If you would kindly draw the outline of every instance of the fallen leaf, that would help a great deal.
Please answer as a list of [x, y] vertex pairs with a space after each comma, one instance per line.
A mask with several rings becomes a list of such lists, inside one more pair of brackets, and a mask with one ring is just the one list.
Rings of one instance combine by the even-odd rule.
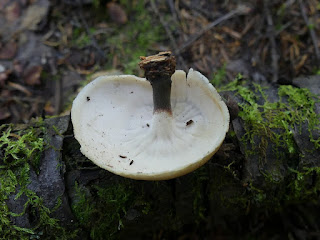
[[12, 42], [9, 42], [5, 45], [0, 48], [0, 59], [11, 59], [16, 55], [17, 49], [17, 44], [15, 42], [11, 41]]
[[40, 79], [41, 73], [43, 69], [42, 66], [36, 65], [37, 66], [32, 66], [27, 68], [24, 73], [23, 76], [24, 82], [29, 85], [40, 85], [41, 83]]
[[222, 31], [226, 32], [228, 34], [234, 38], [239, 39], [241, 39], [242, 35], [241, 37], [241, 33], [237, 32], [230, 28], [226, 26], [224, 26], [223, 28], [222, 26]]
[[50, 101], [46, 102], [46, 103], [44, 107], [44, 110], [47, 115], [53, 115], [55, 113], [55, 109]]
[[21, 11], [20, 5], [19, 5], [18, 1], [14, 1], [12, 4], [8, 5], [5, 9], [5, 18], [10, 22], [12, 22], [16, 20], [20, 17]]
[[8, 82], [8, 86], [9, 86], [24, 93], [28, 96], [31, 96], [32, 94], [28, 89], [21, 85], [17, 83], [12, 82]]
[[23, 29], [36, 30], [38, 29], [38, 25], [43, 21], [44, 21], [47, 16], [49, 9], [50, 4], [48, 0], [41, 0], [36, 2], [30, 6], [28, 8], [22, 19], [22, 23], [21, 28]]
[[107, 6], [108, 13], [112, 21], [118, 24], [125, 24], [128, 20], [126, 13], [122, 7], [118, 4], [113, 2], [109, 2], [106, 6]]
[[296, 72], [299, 72], [301, 68], [305, 65], [306, 60], [308, 59], [308, 55], [306, 54], [304, 54], [301, 58], [299, 62], [294, 66]]

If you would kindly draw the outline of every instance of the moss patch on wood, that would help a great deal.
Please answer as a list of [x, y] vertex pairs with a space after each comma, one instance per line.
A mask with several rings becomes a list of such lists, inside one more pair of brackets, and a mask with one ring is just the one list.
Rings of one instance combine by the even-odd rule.
[[[46, 130], [41, 121], [34, 127], [18, 130], [6, 125], [1, 127], [0, 148], [0, 238], [9, 239], [26, 239], [50, 237], [60, 239], [69, 239], [86, 236], [91, 239], [118, 238], [134, 231], [138, 228], [147, 228], [145, 235], [140, 236], [151, 238], [163, 230], [163, 236], [179, 236], [185, 226], [193, 225], [192, 231], [206, 231], [205, 226], [216, 217], [229, 215], [234, 218], [245, 215], [257, 209], [261, 210], [280, 211], [289, 204], [318, 201], [320, 190], [320, 166], [307, 166], [301, 163], [302, 155], [296, 144], [295, 134], [306, 130], [314, 150], [319, 149], [319, 139], [312, 133], [319, 130], [319, 118], [315, 110], [316, 98], [307, 90], [282, 85], [274, 91], [278, 97], [274, 102], [268, 98], [268, 89], [256, 84], [247, 87], [241, 77], [226, 87], [239, 97], [240, 116], [245, 131], [240, 140], [244, 147], [244, 154], [247, 159], [255, 154], [259, 156], [257, 161], [266, 162], [271, 151], [278, 164], [286, 166], [286, 171], [280, 173], [262, 169], [263, 184], [257, 184], [254, 178], [244, 181], [242, 177], [241, 167], [247, 167], [232, 155], [233, 158], [226, 161], [218, 154], [209, 162], [197, 171], [176, 180], [157, 182], [142, 182], [124, 179], [105, 172], [101, 172], [91, 165], [89, 160], [81, 159], [77, 153], [71, 158], [65, 158], [67, 169], [92, 176], [97, 173], [102, 175], [88, 182], [76, 185], [77, 193], [71, 209], [76, 217], [72, 232], [63, 228], [57, 220], [50, 216], [60, 204], [58, 200], [56, 208], [50, 209], [44, 206], [43, 201], [36, 193], [28, 189], [30, 171], [39, 172], [39, 164], [43, 151], [48, 147], [45, 143]], [[21, 212], [12, 212], [6, 203], [11, 196], [18, 200], [23, 197], [27, 199]], [[27, 213], [32, 213], [34, 220], [31, 227], [18, 227], [13, 220]], [[236, 131], [228, 134], [230, 139], [236, 140]], [[79, 149], [78, 145], [72, 144], [69, 148]], [[53, 126], [55, 134], [60, 136], [60, 132]], [[277, 177], [282, 174], [282, 178]]]
[[[45, 148], [44, 134], [46, 130], [41, 119], [33, 125], [36, 126], [20, 130], [13, 130], [13, 126], [9, 125], [2, 125], [0, 130], [2, 134], [0, 138], [0, 153], [1, 157], [0, 164], [0, 239], [37, 239], [43, 236], [54, 236], [58, 239], [70, 239], [71, 235], [60, 225], [58, 220], [51, 217], [50, 214], [56, 209], [49, 209], [43, 203], [42, 199], [33, 191], [28, 188], [30, 181], [30, 171], [31, 169], [38, 173], [42, 154]], [[10, 197], [14, 197], [14, 202], [20, 198], [25, 197], [26, 199], [21, 212], [12, 212], [8, 207], [7, 202]], [[32, 226], [26, 227], [19, 227], [13, 223], [15, 218], [23, 216], [27, 212], [33, 216]], [[59, 200], [55, 206], [59, 207]]]
[[319, 131], [320, 119], [315, 109], [315, 103], [320, 99], [313, 95], [308, 89], [298, 88], [288, 85], [279, 86], [277, 91], [278, 99], [270, 101], [267, 94], [268, 88], [254, 83], [249, 85], [243, 80], [240, 74], [236, 80], [223, 88], [223, 90], [231, 91], [242, 100], [238, 104], [240, 108], [239, 116], [243, 122], [244, 132], [240, 139], [246, 159], [252, 156], [257, 156], [258, 161], [264, 164], [270, 160], [270, 156], [274, 156], [273, 161], [284, 169], [282, 172], [260, 169], [260, 173], [264, 178], [263, 184], [258, 185], [253, 181], [243, 182], [244, 191], [239, 197], [225, 199], [233, 205], [235, 203], [247, 209], [249, 207], [259, 207], [263, 209], [276, 209], [280, 210], [288, 204], [306, 201], [317, 201], [319, 197], [320, 188], [319, 170], [319, 166], [305, 166], [302, 161], [303, 157], [300, 150], [297, 146], [294, 138], [294, 134], [298, 135], [303, 131], [309, 132], [309, 140], [313, 145], [311, 151], [316, 151], [319, 147], [320, 138], [314, 138], [313, 131]]

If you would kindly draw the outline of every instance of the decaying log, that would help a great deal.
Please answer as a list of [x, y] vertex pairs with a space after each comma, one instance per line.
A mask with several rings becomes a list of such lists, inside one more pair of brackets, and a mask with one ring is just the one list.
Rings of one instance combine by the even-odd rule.
[[[254, 136], [251, 142], [244, 140], [250, 126], [238, 113], [248, 101], [235, 91], [227, 91], [222, 93], [230, 111], [232, 119], [229, 132], [222, 147], [212, 159], [200, 169], [183, 177], [167, 181], [151, 182], [125, 179], [97, 167], [81, 154], [79, 145], [73, 136], [70, 116], [45, 119], [42, 126], [45, 130], [43, 137], [46, 143], [38, 168], [30, 167], [28, 188], [42, 199], [42, 204], [50, 210], [50, 218], [59, 220], [52, 225], [43, 223], [39, 226], [41, 212], [34, 210], [35, 206], [29, 203], [26, 194], [17, 197], [19, 189], [4, 201], [11, 213], [24, 213], [19, 216], [10, 216], [11, 225], [17, 226], [15, 235], [20, 231], [22, 236], [30, 238], [105, 239], [115, 238], [128, 239], [156, 239], [173, 238], [188, 239], [196, 236], [202, 239], [211, 236], [231, 237], [236, 236], [257, 236], [261, 239], [290, 233], [299, 239], [311, 233], [319, 236], [320, 220], [312, 213], [319, 209], [320, 173], [320, 151], [315, 142], [310, 141], [310, 133], [315, 141], [320, 139], [319, 124], [310, 130], [310, 120], [306, 119], [299, 125], [290, 130], [293, 142], [287, 145], [277, 145], [266, 137]], [[257, 91], [257, 101], [261, 107], [265, 101], [280, 102], [278, 86], [269, 86], [264, 90], [265, 98]], [[312, 93], [319, 95], [319, 78], [294, 80], [293, 84], [299, 87], [308, 87]], [[320, 114], [320, 103], [314, 95], [314, 112]], [[12, 134], [30, 126], [12, 126]], [[275, 132], [281, 136], [283, 129], [271, 128], [266, 132]], [[273, 229], [271, 235], [263, 234], [263, 229]], [[0, 150], [0, 156], [3, 156], [5, 145]], [[295, 218], [299, 219], [300, 223], [291, 220]], [[248, 89], [255, 87], [247, 84]], [[3, 132], [8, 127], [1, 127]], [[282, 97], [282, 101], [289, 101]], [[286, 149], [291, 146], [295, 149]]]

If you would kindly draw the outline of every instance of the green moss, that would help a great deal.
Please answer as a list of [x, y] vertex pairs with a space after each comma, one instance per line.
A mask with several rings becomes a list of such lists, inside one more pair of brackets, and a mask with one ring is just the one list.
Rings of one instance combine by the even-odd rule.
[[[1, 128], [2, 135], [0, 139], [0, 153], [1, 155], [0, 166], [0, 239], [29, 239], [36, 238], [40, 235], [49, 234], [53, 232], [58, 232], [57, 238], [66, 239], [66, 230], [59, 226], [58, 220], [50, 217], [51, 210], [44, 206], [41, 198], [34, 192], [28, 189], [30, 168], [38, 169], [41, 156], [45, 146], [43, 136], [45, 130], [40, 121], [40, 126], [14, 132], [11, 126], [3, 125]], [[32, 214], [37, 217], [31, 228], [22, 228], [13, 224], [11, 220], [17, 217], [24, 215], [27, 209]], [[15, 196], [14, 199], [17, 200], [24, 195], [27, 199], [22, 212], [13, 212], [7, 207], [7, 202], [10, 196]]]
[[222, 85], [223, 81], [226, 77], [226, 64], [225, 64], [215, 72], [213, 76], [211, 81], [210, 82], [214, 85], [212, 86], [219, 87]]
[[[293, 130], [297, 129], [301, 132], [303, 127], [307, 126], [310, 140], [314, 145], [314, 150], [319, 148], [320, 139], [315, 139], [311, 133], [315, 130], [319, 130], [320, 120], [315, 111], [315, 102], [318, 99], [306, 89], [296, 88], [292, 86], [280, 86], [278, 89], [279, 100], [274, 102], [268, 100], [265, 92], [267, 89], [253, 83], [251, 87], [246, 86], [245, 82], [240, 75], [235, 81], [231, 83], [222, 90], [234, 91], [236, 95], [240, 96], [244, 100], [239, 103], [240, 110], [239, 115], [243, 122], [245, 132], [241, 139], [242, 145], [244, 146], [245, 156], [247, 158], [253, 155], [258, 157], [260, 161], [267, 162], [267, 150], [272, 144], [272, 150], [277, 161], [283, 167], [287, 164], [292, 167], [287, 170], [283, 179], [277, 177], [281, 174], [273, 170], [260, 172], [264, 177], [263, 185], [257, 187], [255, 183], [248, 182], [246, 188], [245, 201], [249, 202], [253, 206], [260, 206], [271, 209], [279, 209], [286, 203], [308, 200], [310, 201], [318, 199], [320, 188], [319, 171], [319, 167], [303, 168], [294, 161], [302, 157], [295, 143], [293, 136]], [[228, 198], [227, 201], [235, 203], [239, 202], [244, 206], [242, 197]]]
[[122, 65], [124, 73], [129, 74], [138, 74], [139, 70], [138, 63], [140, 62], [139, 57], [142, 56], [146, 56], [153, 44], [162, 41], [165, 35], [163, 29], [150, 13], [145, 7], [147, 1], [141, 0], [137, 0], [135, 1], [121, 1], [121, 3], [126, 9], [127, 14], [130, 16], [128, 23], [118, 29], [115, 35], [108, 38], [108, 44], [110, 44], [112, 50], [109, 59], [112, 60], [116, 55], [118, 62]]
[[[234, 91], [245, 100], [239, 104], [241, 110], [239, 115], [244, 122], [245, 130], [245, 134], [242, 138], [242, 142], [250, 143], [251, 149], [246, 149], [246, 155], [250, 155], [255, 154], [258, 149], [261, 160], [264, 159], [269, 142], [276, 144], [274, 150], [278, 158], [282, 159], [290, 155], [297, 154], [293, 136], [293, 130], [297, 125], [301, 129], [303, 123], [308, 119], [308, 130], [310, 134], [310, 140], [314, 143], [316, 148], [319, 148], [320, 139], [314, 139], [312, 135], [312, 131], [319, 128], [319, 117], [315, 112], [315, 97], [306, 89], [295, 88], [291, 86], [280, 86], [278, 92], [280, 100], [276, 102], [269, 102], [261, 86], [253, 83], [253, 90], [241, 84], [241, 77], [224, 88], [224, 90]], [[282, 153], [283, 148], [287, 154]]]
[[[80, 27], [78, 27], [74, 29], [72, 33], [72, 38], [71, 43], [72, 45], [77, 47], [82, 48], [90, 44], [91, 40], [89, 35], [87, 33], [84, 28]], [[94, 33], [96, 29], [92, 28], [90, 29], [89, 29], [91, 33]]]
[[292, 86], [280, 86], [279, 91], [279, 96], [287, 98], [289, 103], [288, 109], [291, 115], [291, 125], [288, 126], [292, 128], [294, 124], [298, 125], [301, 133], [301, 127], [303, 123], [308, 122], [308, 129], [309, 133], [310, 141], [314, 143], [315, 148], [320, 148], [320, 139], [314, 139], [312, 132], [314, 130], [320, 130], [319, 126], [320, 122], [320, 117], [315, 111], [315, 97], [308, 89], [300, 88], [296, 88]]
[[132, 198], [132, 190], [124, 184], [117, 184], [103, 188], [98, 186], [94, 188], [95, 192], [89, 197], [85, 190], [81, 188], [76, 183], [76, 186], [78, 201], [71, 206], [79, 222], [83, 228], [87, 229], [90, 234], [91, 239], [110, 239], [114, 238], [116, 233], [124, 227], [122, 221], [127, 209], [131, 202]]
[[2, 151], [2, 159], [0, 167], [0, 204], [1, 208], [0, 211], [0, 236], [3, 238], [24, 237], [35, 232], [32, 230], [18, 227], [12, 224], [10, 218], [11, 216], [16, 217], [25, 213], [11, 213], [6, 203], [10, 195], [17, 194], [15, 199], [18, 199], [22, 194], [26, 194], [28, 196], [33, 195], [27, 188], [29, 178], [30, 162], [37, 162], [40, 157], [40, 153], [43, 149], [43, 139], [39, 138], [35, 139], [34, 136], [36, 135], [32, 129], [29, 133], [23, 135], [11, 133], [11, 127], [7, 127], [6, 129], [2, 129], [2, 136], [0, 139], [0, 148]]
[[[165, 35], [162, 27], [152, 13], [147, 8], [148, 1], [144, 0], [137, 0], [131, 1], [125, 0], [121, 0], [120, 5], [127, 15], [128, 21], [124, 24], [115, 24], [109, 20], [110, 28], [108, 32], [95, 35], [97, 29], [93, 27], [89, 28], [90, 33], [94, 36], [99, 46], [105, 46], [107, 43], [109, 55], [106, 58], [107, 61], [104, 68], [122, 68], [123, 72], [127, 74], [139, 74], [139, 69], [138, 64], [140, 56], [144, 56], [148, 54], [153, 45], [163, 40]], [[70, 45], [75, 47], [82, 48], [90, 45], [91, 41], [90, 37], [84, 27], [77, 27], [73, 29]], [[95, 23], [108, 20], [108, 12], [106, 6], [105, 8], [106, 1], [94, 0], [91, 9], [89, 6], [88, 10], [94, 12], [93, 19], [90, 21]], [[115, 60], [119, 64], [114, 67]]]

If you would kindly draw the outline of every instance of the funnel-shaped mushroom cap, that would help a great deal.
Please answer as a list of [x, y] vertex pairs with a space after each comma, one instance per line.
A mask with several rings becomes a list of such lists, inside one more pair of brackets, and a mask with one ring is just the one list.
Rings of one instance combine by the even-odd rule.
[[204, 164], [218, 150], [224, 139], [229, 126], [229, 114], [226, 106], [215, 89], [203, 75], [191, 68], [186, 79], [185, 71], [178, 70], [172, 76], [171, 102], [172, 108], [172, 115], [166, 111], [153, 113], [153, 98], [151, 84], [145, 79], [129, 75], [111, 76], [104, 76], [98, 78], [84, 87], [74, 101], [71, 113], [75, 137], [81, 145], [81, 152], [100, 167], [119, 175], [133, 179], [156, 180], [170, 179], [188, 173]]

